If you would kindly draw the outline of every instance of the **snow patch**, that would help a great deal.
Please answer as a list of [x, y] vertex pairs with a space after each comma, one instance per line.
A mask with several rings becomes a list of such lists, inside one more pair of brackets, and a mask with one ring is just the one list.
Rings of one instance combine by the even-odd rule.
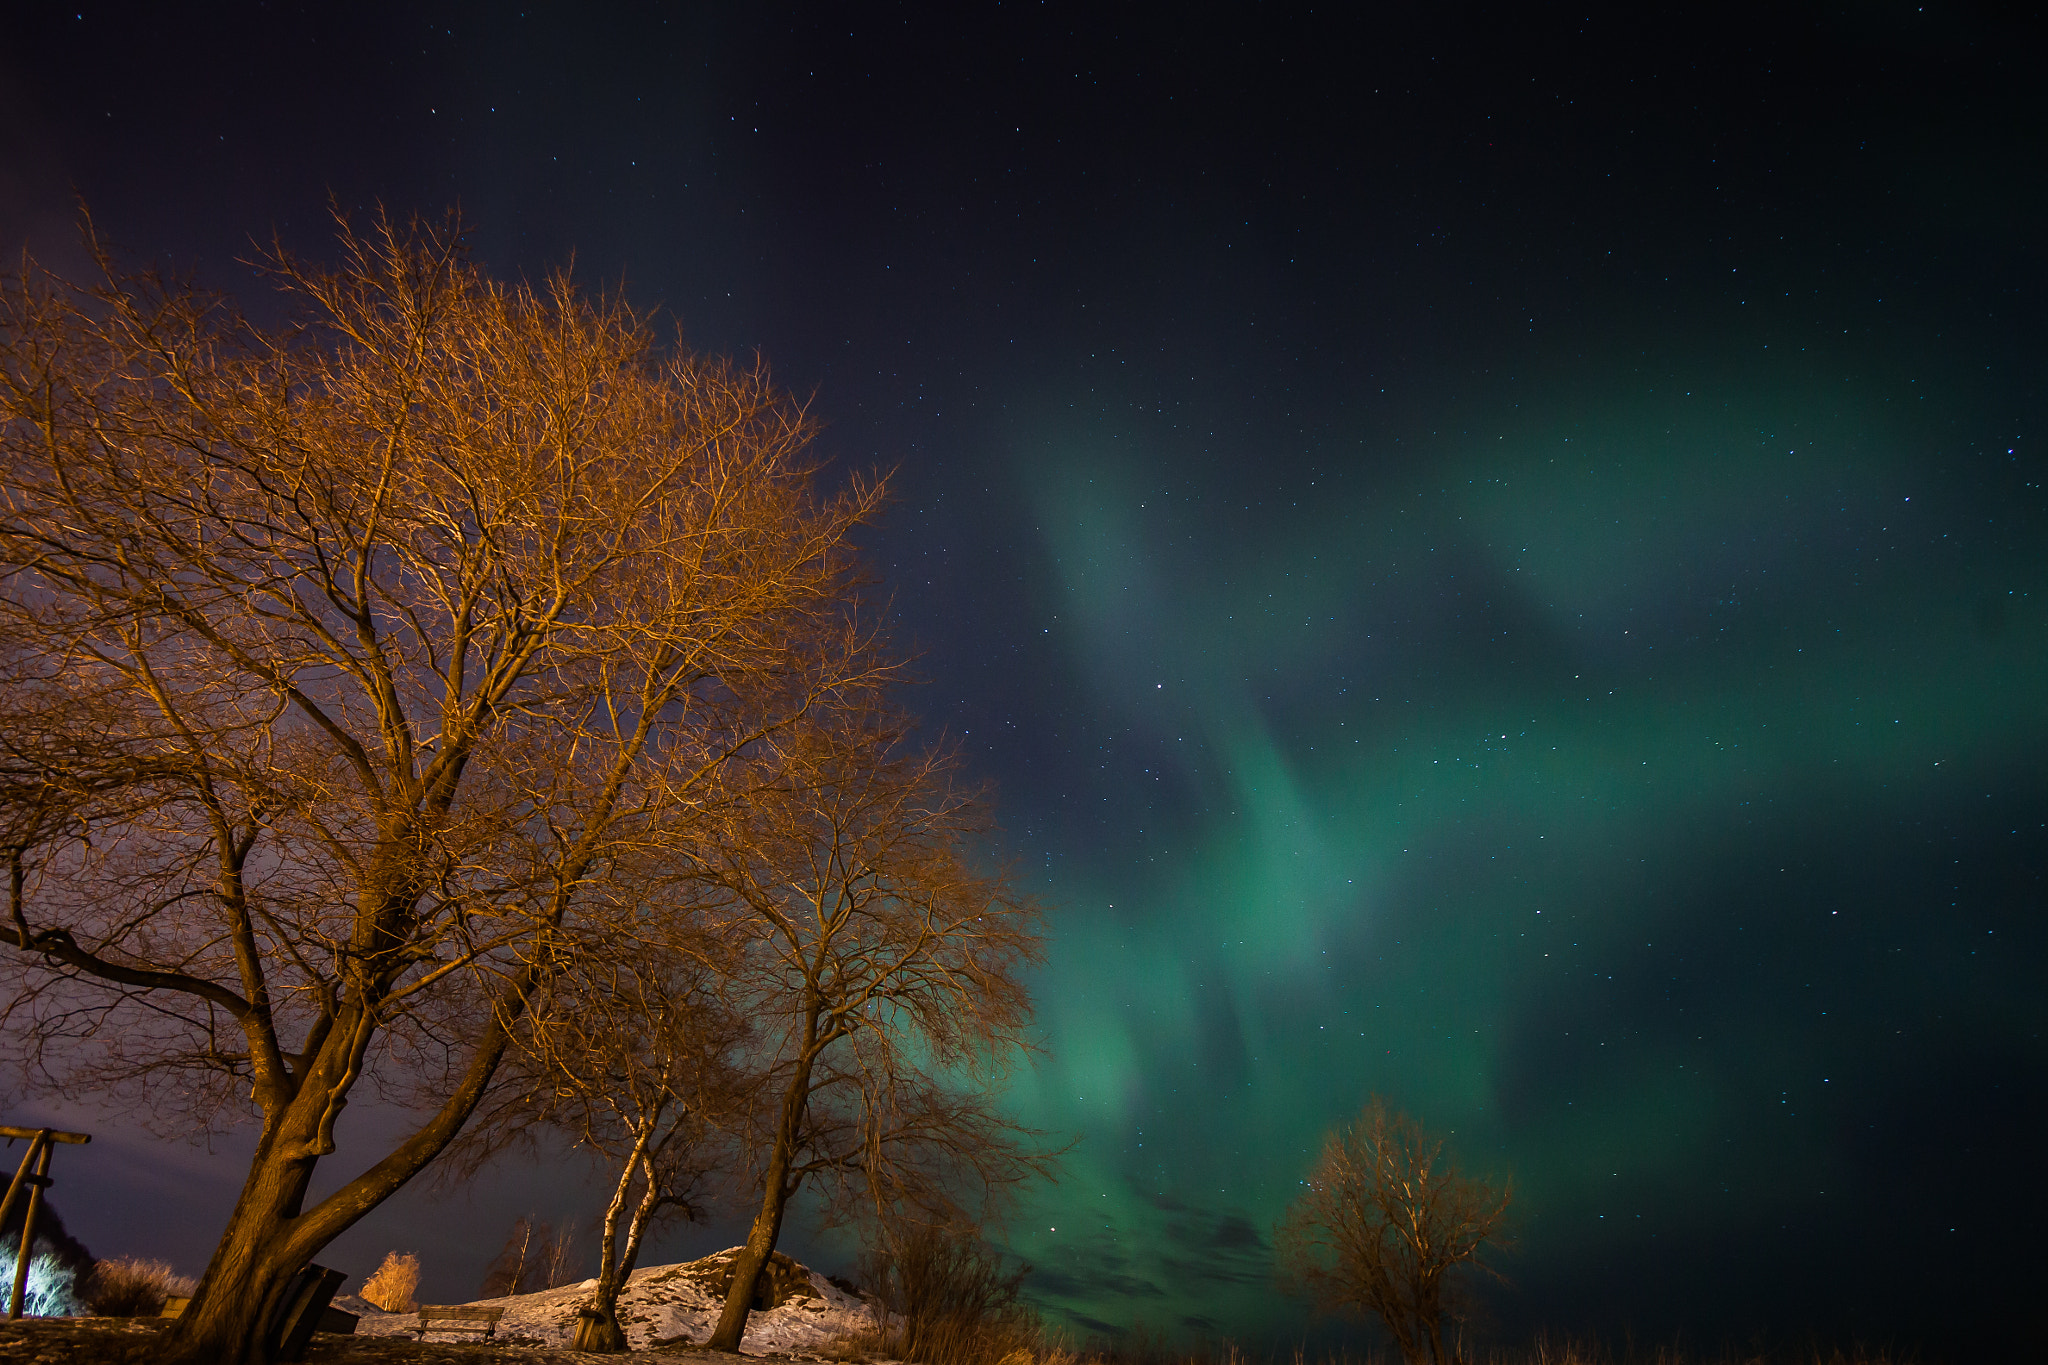
[[[701, 1343], [710, 1336], [724, 1303], [718, 1287], [737, 1248], [695, 1261], [636, 1269], [619, 1295], [619, 1317], [632, 1350], [659, 1344]], [[775, 1308], [752, 1312], [743, 1338], [743, 1352], [789, 1354], [814, 1350], [837, 1337], [872, 1330], [875, 1321], [870, 1306], [806, 1267], [798, 1267], [808, 1281], [809, 1294], [800, 1289]], [[591, 1303], [596, 1279], [540, 1292], [474, 1301], [470, 1306], [504, 1307], [495, 1339], [525, 1341], [552, 1347], [566, 1347], [574, 1341], [578, 1309]], [[379, 1336], [409, 1335], [418, 1324], [417, 1313], [385, 1314], [367, 1306], [356, 1333]], [[428, 1340], [477, 1340], [477, 1333], [428, 1333]]]

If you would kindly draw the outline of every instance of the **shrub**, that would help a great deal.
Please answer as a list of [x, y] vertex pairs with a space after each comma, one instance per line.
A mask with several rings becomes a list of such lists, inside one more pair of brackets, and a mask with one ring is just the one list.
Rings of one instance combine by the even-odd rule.
[[874, 1286], [881, 1347], [888, 1353], [920, 1365], [1002, 1365], [1034, 1359], [1044, 1348], [1041, 1324], [1019, 1294], [1029, 1266], [1006, 1272], [1001, 1255], [964, 1232], [924, 1227], [893, 1239], [885, 1248], [869, 1253], [862, 1277]]
[[[24, 1289], [23, 1314], [48, 1317], [77, 1315], [81, 1307], [76, 1296], [76, 1270], [47, 1251], [39, 1251], [32, 1256]], [[0, 1242], [0, 1301], [11, 1295], [19, 1247], [19, 1235], [10, 1235]]]
[[362, 1285], [359, 1296], [386, 1312], [410, 1312], [417, 1307], [414, 1296], [420, 1279], [420, 1269], [417, 1255], [409, 1253], [404, 1254], [390, 1251], [378, 1268]]
[[94, 1316], [117, 1317], [143, 1317], [159, 1315], [167, 1298], [174, 1296], [191, 1296], [197, 1284], [191, 1277], [177, 1275], [167, 1263], [137, 1258], [110, 1258], [97, 1261], [84, 1280], [83, 1297], [86, 1310]]

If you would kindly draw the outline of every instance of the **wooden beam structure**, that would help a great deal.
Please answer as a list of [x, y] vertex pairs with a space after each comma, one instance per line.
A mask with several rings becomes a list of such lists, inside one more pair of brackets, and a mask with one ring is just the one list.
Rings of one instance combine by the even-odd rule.
[[35, 1139], [42, 1137], [52, 1141], [70, 1144], [83, 1144], [91, 1142], [91, 1135], [52, 1129], [33, 1129], [4, 1125], [0, 1125], [0, 1136], [11, 1140], [20, 1138]]

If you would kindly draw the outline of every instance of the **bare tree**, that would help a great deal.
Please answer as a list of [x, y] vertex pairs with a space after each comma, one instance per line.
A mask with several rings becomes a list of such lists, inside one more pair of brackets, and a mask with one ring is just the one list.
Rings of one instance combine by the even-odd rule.
[[577, 1228], [575, 1219], [571, 1218], [551, 1228], [543, 1226], [539, 1260], [540, 1288], [551, 1289], [581, 1278], [576, 1272], [577, 1261], [576, 1254]]
[[618, 1297], [636, 1264], [646, 1236], [664, 1215], [695, 1218], [711, 1171], [730, 1158], [731, 1144], [719, 1125], [730, 1116], [739, 1089], [728, 1056], [743, 1027], [696, 983], [644, 964], [614, 984], [602, 997], [607, 1008], [582, 1015], [574, 1028], [553, 1030], [556, 1056], [574, 1067], [577, 1054], [563, 1045], [581, 1040], [582, 1084], [570, 1089], [567, 1109], [585, 1147], [606, 1157], [617, 1174], [601, 1225], [597, 1284], [591, 1305], [606, 1326], [599, 1346], [620, 1351], [626, 1344], [617, 1316]]
[[479, 1298], [493, 1298], [528, 1293], [549, 1286], [543, 1285], [544, 1249], [552, 1238], [552, 1229], [529, 1214], [517, 1218], [498, 1254], [487, 1267], [479, 1289]]
[[614, 1179], [601, 1222], [596, 1290], [589, 1305], [606, 1325], [598, 1349], [625, 1349], [616, 1303], [649, 1232], [666, 1216], [696, 1217], [713, 1172], [733, 1165], [732, 1119], [744, 1100], [745, 1084], [732, 1065], [747, 1028], [720, 996], [728, 951], [701, 933], [679, 937], [692, 920], [671, 910], [625, 920], [605, 930], [615, 938], [612, 951], [578, 954], [536, 1003], [490, 1099], [444, 1161], [444, 1179], [463, 1179], [513, 1145], [540, 1150], [561, 1139], [602, 1159]]
[[1456, 1353], [1447, 1354], [1442, 1331], [1448, 1275], [1460, 1265], [1476, 1264], [1480, 1246], [1497, 1232], [1511, 1200], [1511, 1189], [1460, 1174], [1443, 1152], [1443, 1143], [1410, 1117], [1390, 1111], [1380, 1097], [1373, 1096], [1357, 1120], [1330, 1133], [1303, 1190], [1276, 1231], [1276, 1252], [1281, 1276], [1322, 1307], [1373, 1314], [1384, 1324], [1408, 1365], [1452, 1365]]
[[[195, 288], [142, 271], [74, 287], [28, 267], [0, 290], [0, 821], [14, 984], [1, 1019], [30, 1076], [127, 1092], [164, 1127], [189, 1132], [256, 1114], [262, 1127], [245, 1185], [191, 1306], [164, 1338], [166, 1359], [253, 1365], [297, 1269], [443, 1151], [483, 1097], [529, 1003], [568, 953], [604, 941], [577, 928], [614, 908], [614, 871], [742, 799], [755, 752], [806, 712], [877, 679], [851, 608], [848, 533], [876, 504], [872, 486], [820, 496], [805, 416], [753, 369], [658, 350], [640, 318], [557, 277], [542, 289], [495, 285], [465, 261], [456, 228], [379, 223], [365, 235], [342, 224], [340, 266], [316, 269], [275, 252], [266, 265], [304, 314], [292, 329], [259, 330]], [[395, 1085], [423, 1111], [420, 1126], [309, 1207], [310, 1176], [336, 1150], [335, 1119], [364, 1080]]]
[[789, 1204], [807, 1181], [818, 1187], [828, 1216], [870, 1211], [885, 1220], [957, 1221], [960, 1191], [1001, 1192], [1047, 1166], [1031, 1135], [998, 1115], [985, 1084], [1022, 1048], [1032, 1011], [1020, 974], [1038, 953], [1038, 914], [999, 877], [976, 872], [968, 861], [985, 826], [975, 795], [958, 787], [948, 754], [914, 749], [900, 718], [875, 710], [791, 732], [777, 757], [778, 780], [704, 848], [706, 884], [724, 899], [732, 937], [742, 945], [731, 989], [759, 1036], [752, 1068], [761, 1079], [760, 1200], [709, 1348], [738, 1350], [762, 1268], [775, 1248]]

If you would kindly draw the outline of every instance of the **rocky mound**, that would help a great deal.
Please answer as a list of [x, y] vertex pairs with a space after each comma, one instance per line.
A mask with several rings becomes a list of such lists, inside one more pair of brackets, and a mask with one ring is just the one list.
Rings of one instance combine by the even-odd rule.
[[[715, 1327], [739, 1248], [732, 1248], [695, 1261], [636, 1269], [620, 1295], [619, 1316], [631, 1349], [702, 1343]], [[872, 1328], [871, 1309], [861, 1300], [779, 1252], [764, 1273], [741, 1346], [745, 1352], [788, 1354], [812, 1350], [835, 1338]], [[495, 1339], [503, 1342], [565, 1348], [574, 1338], [578, 1308], [588, 1305], [597, 1282], [589, 1280], [536, 1293], [476, 1301], [477, 1306], [504, 1306]], [[354, 1299], [336, 1305], [362, 1314], [357, 1334], [389, 1336], [409, 1333], [418, 1320], [415, 1314], [386, 1314]], [[427, 1340], [477, 1340], [474, 1335], [429, 1334]]]

